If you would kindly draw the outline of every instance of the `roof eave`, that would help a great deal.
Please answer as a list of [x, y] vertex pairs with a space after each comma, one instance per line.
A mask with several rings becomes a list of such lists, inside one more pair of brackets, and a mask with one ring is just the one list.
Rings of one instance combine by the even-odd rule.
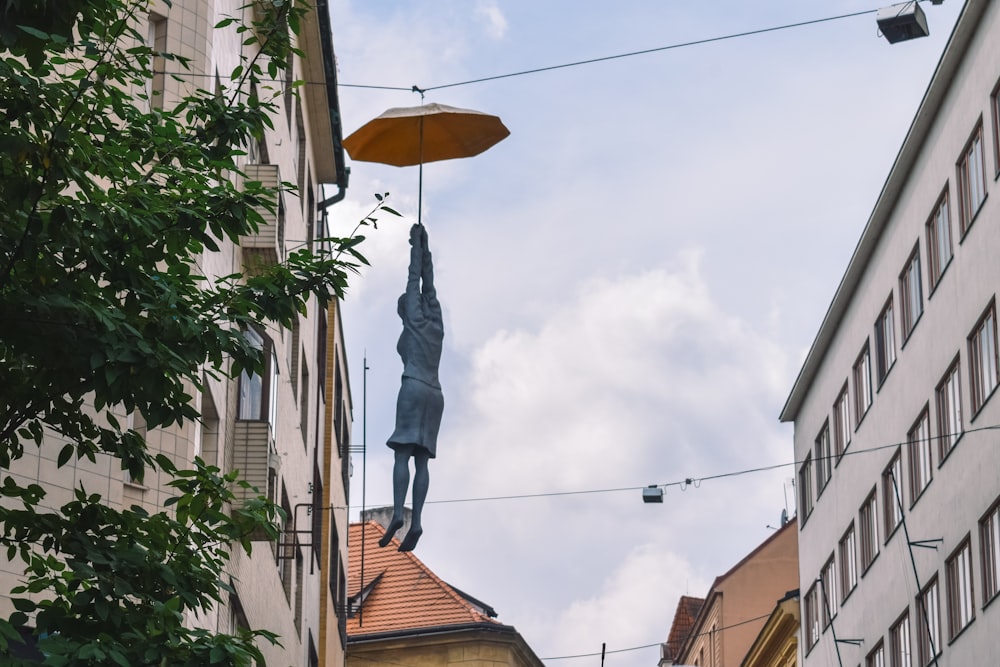
[[348, 175], [342, 142], [342, 130], [335, 59], [328, 0], [317, 0], [314, 9], [303, 17], [300, 35], [300, 47], [304, 53], [303, 65], [306, 84], [298, 90], [311, 119], [315, 121], [311, 128], [314, 140], [313, 163], [317, 180], [321, 183], [335, 184], [342, 193], [347, 189]]
[[860, 282], [868, 262], [896, 204], [900, 192], [904, 186], [952, 82], [952, 76], [960, 64], [989, 0], [967, 0], [932, 76], [924, 95], [855, 250], [779, 416], [781, 422], [794, 421], [839, 325], [840, 320]]

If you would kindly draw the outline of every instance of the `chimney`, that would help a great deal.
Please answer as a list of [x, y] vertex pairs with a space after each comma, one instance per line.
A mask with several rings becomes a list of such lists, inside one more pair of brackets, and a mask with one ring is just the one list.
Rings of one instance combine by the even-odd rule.
[[[362, 522], [372, 521], [377, 523], [382, 526], [384, 530], [388, 530], [388, 527], [392, 519], [393, 511], [393, 507], [389, 506], [384, 506], [364, 510], [361, 514]], [[409, 530], [412, 522], [412, 510], [407, 507], [403, 507], [403, 526], [395, 533], [395, 537], [400, 540], [404, 537]]]

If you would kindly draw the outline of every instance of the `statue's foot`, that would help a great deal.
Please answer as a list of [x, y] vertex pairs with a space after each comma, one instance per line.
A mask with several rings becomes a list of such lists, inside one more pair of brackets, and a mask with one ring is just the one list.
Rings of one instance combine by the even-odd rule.
[[384, 535], [379, 541], [379, 547], [385, 547], [390, 543], [396, 533], [402, 526], [404, 522], [402, 519], [393, 518], [388, 526]]
[[422, 534], [422, 528], [415, 526], [408, 531], [401, 544], [398, 550], [401, 552], [407, 552], [413, 550]]

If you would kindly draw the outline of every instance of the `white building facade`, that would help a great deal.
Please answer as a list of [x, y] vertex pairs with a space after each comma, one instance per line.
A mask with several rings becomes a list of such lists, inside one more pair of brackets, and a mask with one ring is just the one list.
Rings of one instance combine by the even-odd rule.
[[802, 634], [800, 664], [881, 667], [994, 664], [1000, 630], [1000, 398], [995, 397], [998, 380], [997, 296], [1000, 286], [1000, 2], [968, 0], [780, 418], [794, 423], [797, 473]]

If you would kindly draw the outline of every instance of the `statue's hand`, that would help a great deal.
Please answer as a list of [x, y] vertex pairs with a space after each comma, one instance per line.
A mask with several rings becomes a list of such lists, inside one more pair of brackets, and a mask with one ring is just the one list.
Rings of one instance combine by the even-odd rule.
[[413, 224], [410, 231], [410, 235], [409, 244], [415, 246], [423, 246], [422, 242], [426, 235], [426, 233], [421, 224]]

